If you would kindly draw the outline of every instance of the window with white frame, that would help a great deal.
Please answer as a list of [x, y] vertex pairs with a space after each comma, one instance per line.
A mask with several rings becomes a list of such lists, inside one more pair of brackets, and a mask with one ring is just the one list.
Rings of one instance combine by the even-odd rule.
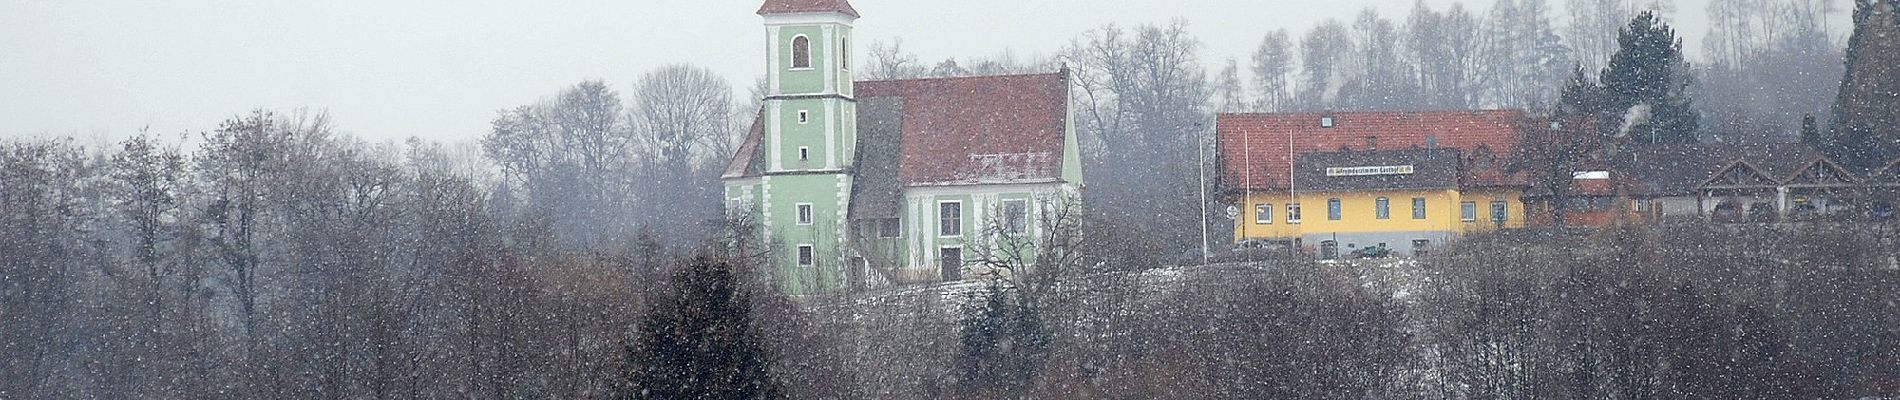
[[1460, 215], [1461, 221], [1467, 222], [1471, 222], [1476, 220], [1477, 213], [1476, 204], [1475, 202], [1460, 202]]
[[810, 225], [813, 223], [812, 204], [808, 203], [798, 203], [796, 206], [796, 225]]
[[801, 124], [805, 124], [810, 121], [809, 116], [809, 110], [799, 110], [796, 114], [797, 123]]
[[1272, 224], [1272, 204], [1268, 203], [1262, 203], [1255, 206], [1255, 223], [1259, 225]]
[[1508, 216], [1508, 206], [1506, 202], [1502, 201], [1493, 201], [1490, 205], [1493, 222], [1502, 223], [1507, 222]]
[[1289, 203], [1286, 207], [1287, 209], [1286, 216], [1288, 224], [1299, 224], [1301, 221], [1301, 207], [1300, 203]]
[[1011, 199], [1002, 201], [1003, 222], [1005, 233], [1016, 235], [1022, 234], [1026, 232], [1028, 224], [1028, 214], [1027, 201], [1022, 199]]
[[939, 226], [940, 236], [960, 236], [962, 223], [961, 208], [961, 202], [953, 201], [939, 202]]
[[1382, 220], [1390, 218], [1390, 202], [1388, 198], [1384, 197], [1380, 197], [1375, 200], [1375, 217]]
[[1426, 206], [1426, 198], [1412, 198], [1412, 219], [1426, 219], [1427, 215]]
[[797, 246], [797, 265], [802, 266], [813, 266], [815, 259], [813, 246], [808, 244], [802, 244]]
[[809, 146], [802, 146], [798, 148], [798, 161], [809, 161]]
[[811, 68], [810, 55], [810, 45], [809, 40], [806, 36], [800, 35], [792, 39], [792, 64], [791, 68]]

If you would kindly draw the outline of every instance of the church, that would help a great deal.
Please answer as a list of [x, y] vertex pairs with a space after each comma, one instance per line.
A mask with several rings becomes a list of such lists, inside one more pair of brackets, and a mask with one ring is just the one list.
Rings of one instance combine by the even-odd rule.
[[998, 235], [1037, 237], [1046, 226], [1037, 222], [1059, 207], [1075, 207], [1083, 186], [1067, 69], [1050, 73], [871, 81], [853, 81], [853, 24], [860, 16], [847, 0], [768, 0], [757, 10], [765, 24], [767, 92], [761, 109], [723, 174], [727, 215], [755, 223], [770, 252], [768, 271], [787, 294], [813, 294], [874, 287], [967, 279], [979, 256], [998, 246]]

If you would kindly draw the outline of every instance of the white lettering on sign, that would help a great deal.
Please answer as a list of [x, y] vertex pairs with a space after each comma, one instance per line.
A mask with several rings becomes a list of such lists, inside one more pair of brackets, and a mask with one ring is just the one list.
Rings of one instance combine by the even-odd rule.
[[1326, 176], [1360, 176], [1383, 175], [1401, 175], [1414, 173], [1414, 166], [1410, 165], [1399, 165], [1397, 166], [1371, 166], [1349, 167], [1332, 167], [1326, 168], [1325, 172]]

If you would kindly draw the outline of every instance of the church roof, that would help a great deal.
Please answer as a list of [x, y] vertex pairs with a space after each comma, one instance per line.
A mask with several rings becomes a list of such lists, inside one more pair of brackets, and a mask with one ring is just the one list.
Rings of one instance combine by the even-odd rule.
[[1299, 154], [1353, 150], [1424, 148], [1458, 148], [1473, 165], [1465, 171], [1464, 184], [1479, 186], [1512, 185], [1521, 183], [1521, 176], [1505, 173], [1504, 166], [1517, 144], [1516, 127], [1525, 114], [1518, 110], [1455, 110], [1451, 111], [1403, 112], [1226, 113], [1217, 115], [1217, 152], [1221, 183], [1228, 189], [1285, 189], [1290, 182], [1290, 163]]
[[766, 0], [757, 11], [757, 15], [764, 15], [794, 13], [825, 12], [835, 12], [845, 14], [855, 18], [860, 16], [847, 0]]
[[[1067, 82], [1065, 72], [1039, 74], [938, 78], [856, 82], [855, 88], [859, 108], [857, 123], [860, 143], [853, 166], [856, 175], [899, 186], [935, 186], [981, 184], [1058, 182], [1061, 178], [1067, 122]], [[724, 179], [763, 175], [763, 128], [756, 120], [725, 172]]]
[[1067, 121], [1067, 83], [1063, 73], [939, 78], [859, 82], [854, 88], [859, 99], [893, 97], [902, 98], [899, 180], [909, 186], [1047, 181], [1059, 180]]

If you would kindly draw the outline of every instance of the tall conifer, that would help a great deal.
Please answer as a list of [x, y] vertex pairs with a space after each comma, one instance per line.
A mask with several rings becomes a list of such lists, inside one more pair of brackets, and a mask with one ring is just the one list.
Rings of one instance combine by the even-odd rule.
[[[1688, 63], [1683, 58], [1680, 40], [1673, 29], [1651, 12], [1643, 12], [1618, 33], [1619, 48], [1601, 74], [1600, 80], [1606, 92], [1606, 111], [1635, 117], [1637, 121], [1629, 125], [1629, 135], [1633, 143], [1682, 143], [1695, 141], [1699, 117], [1686, 91], [1691, 82]], [[1647, 112], [1639, 111], [1638, 106], [1647, 107]]]
[[1900, 153], [1900, 14], [1900, 7], [1895, 0], [1858, 0], [1854, 14], [1855, 28], [1845, 52], [1845, 71], [1833, 113], [1833, 123], [1824, 145], [1835, 157], [1850, 165], [1861, 168], [1872, 168]]

